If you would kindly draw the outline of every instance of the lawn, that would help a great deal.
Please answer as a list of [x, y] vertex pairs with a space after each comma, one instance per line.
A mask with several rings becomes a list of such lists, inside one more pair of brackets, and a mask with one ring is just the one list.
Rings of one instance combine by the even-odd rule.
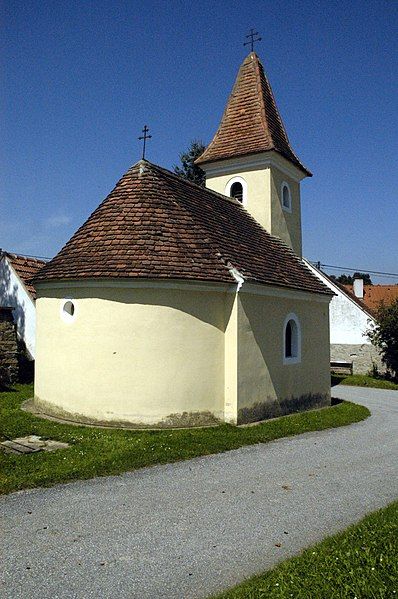
[[357, 374], [353, 375], [336, 374], [332, 374], [331, 378], [331, 382], [332, 386], [339, 384], [342, 384], [352, 386], [359, 386], [377, 388], [393, 390], [398, 390], [398, 384], [386, 379], [373, 377], [366, 375]]
[[370, 413], [367, 408], [348, 402], [342, 402], [329, 408], [299, 413], [264, 422], [256, 426], [236, 427], [226, 424], [210, 428], [178, 430], [148, 431], [132, 431], [67, 425], [43, 419], [21, 410], [21, 403], [34, 393], [31, 385], [18, 385], [15, 390], [0, 392], [0, 438], [14, 438], [32, 434], [69, 443], [71, 447], [53, 452], [41, 452], [28, 455], [5, 454], [0, 450], [0, 494], [31, 487], [47, 486], [66, 481], [120, 473], [151, 465], [172, 462], [234, 449], [247, 445], [268, 442], [278, 438], [345, 425], [365, 419]]
[[307, 599], [391, 599], [398, 595], [398, 501], [366, 517], [359, 523], [305, 551], [299, 556], [288, 560], [262, 575], [254, 577], [231, 590], [219, 595], [215, 599]]

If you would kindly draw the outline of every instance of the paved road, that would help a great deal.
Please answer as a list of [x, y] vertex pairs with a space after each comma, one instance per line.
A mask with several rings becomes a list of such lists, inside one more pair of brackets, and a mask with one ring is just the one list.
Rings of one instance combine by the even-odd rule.
[[0, 593], [4, 599], [24, 599], [35, 596], [45, 599], [111, 599], [128, 598], [151, 599], [163, 598], [174, 599], [202, 598], [235, 584], [358, 520], [366, 513], [386, 505], [398, 496], [397, 455], [398, 421], [398, 392], [345, 387], [336, 387], [333, 395], [363, 403], [371, 409], [373, 415], [368, 420], [348, 427], [310, 434], [175, 464], [145, 469], [120, 476], [67, 484], [48, 489], [16, 493], [0, 499], [0, 507], [4, 520], [2, 537], [4, 589]]

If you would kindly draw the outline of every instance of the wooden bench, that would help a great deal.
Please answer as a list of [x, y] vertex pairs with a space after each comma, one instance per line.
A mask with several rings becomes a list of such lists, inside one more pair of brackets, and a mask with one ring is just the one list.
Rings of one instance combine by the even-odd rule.
[[353, 362], [351, 362], [336, 360], [338, 361], [331, 361], [330, 364], [331, 372], [339, 373], [340, 372], [346, 372], [348, 371], [352, 376], [353, 372]]

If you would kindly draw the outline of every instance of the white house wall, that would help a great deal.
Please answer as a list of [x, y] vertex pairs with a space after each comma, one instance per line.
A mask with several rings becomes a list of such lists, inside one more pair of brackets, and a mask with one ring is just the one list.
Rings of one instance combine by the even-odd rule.
[[0, 262], [0, 305], [14, 307], [13, 316], [16, 323], [18, 336], [24, 341], [27, 349], [32, 358], [35, 359], [35, 338], [36, 316], [35, 304], [17, 275], [5, 257]]
[[373, 319], [352, 300], [346, 295], [326, 277], [305, 260], [305, 263], [318, 278], [336, 294], [332, 299], [329, 307], [330, 329], [330, 344], [348, 344], [352, 345], [361, 344], [366, 344], [370, 345], [370, 341], [364, 335]]
[[370, 342], [364, 333], [375, 321], [358, 304], [335, 285], [317, 269], [312, 266], [308, 261], [304, 259], [305, 263], [316, 276], [336, 294], [332, 299], [329, 306], [330, 336], [330, 357], [332, 361], [343, 361], [352, 362], [354, 374], [367, 374], [375, 365], [381, 371], [385, 370], [380, 353]]

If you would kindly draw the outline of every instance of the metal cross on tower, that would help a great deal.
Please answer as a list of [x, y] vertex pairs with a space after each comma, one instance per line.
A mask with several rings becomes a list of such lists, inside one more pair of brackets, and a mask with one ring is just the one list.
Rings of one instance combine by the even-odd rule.
[[153, 136], [149, 135], [148, 136], [149, 129], [147, 126], [146, 124], [141, 132], [145, 135], [139, 137], [138, 139], [141, 140], [143, 140], [143, 149], [142, 158], [144, 161], [145, 157], [146, 145], [146, 140], [151, 138]]
[[252, 28], [246, 38], [251, 38], [250, 41], [245, 42], [243, 45], [245, 46], [247, 45], [251, 45], [251, 52], [255, 51], [254, 50], [254, 43], [257, 42], [261, 41], [263, 39], [260, 37], [256, 38], [258, 39], [254, 39], [258, 34], [258, 32], [257, 32]]

